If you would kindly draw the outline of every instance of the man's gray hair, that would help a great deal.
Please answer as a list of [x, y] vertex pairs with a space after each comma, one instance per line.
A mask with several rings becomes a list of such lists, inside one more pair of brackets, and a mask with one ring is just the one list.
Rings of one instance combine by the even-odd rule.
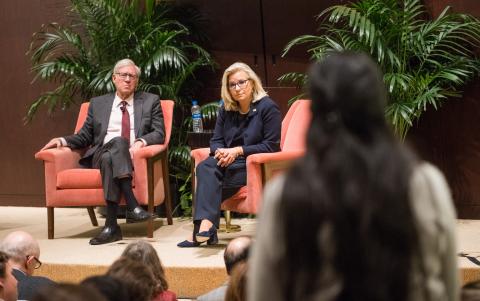
[[119, 60], [115, 65], [113, 71], [113, 73], [117, 73], [118, 69], [119, 69], [126, 66], [134, 66], [136, 70], [137, 76], [140, 77], [141, 73], [141, 69], [135, 64], [133, 60], [126, 58], [125, 59]]
[[28, 255], [37, 256], [40, 252], [39, 246], [36, 240], [29, 234], [23, 231], [16, 231], [9, 234], [1, 241], [0, 246], [0, 251], [5, 253], [13, 260], [19, 262], [23, 262]]

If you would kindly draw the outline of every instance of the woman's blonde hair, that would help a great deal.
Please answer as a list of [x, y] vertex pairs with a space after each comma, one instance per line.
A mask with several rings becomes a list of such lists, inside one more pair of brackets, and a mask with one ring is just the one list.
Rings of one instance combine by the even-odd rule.
[[248, 76], [248, 78], [251, 82], [252, 86], [253, 98], [252, 102], [255, 102], [268, 95], [263, 88], [260, 78], [256, 74], [247, 64], [240, 62], [236, 62], [227, 68], [224, 72], [222, 79], [221, 96], [224, 102], [225, 110], [230, 111], [238, 111], [239, 107], [238, 102], [233, 99], [230, 93], [228, 86], [228, 77], [232, 74], [236, 72], [241, 71], [245, 72]]

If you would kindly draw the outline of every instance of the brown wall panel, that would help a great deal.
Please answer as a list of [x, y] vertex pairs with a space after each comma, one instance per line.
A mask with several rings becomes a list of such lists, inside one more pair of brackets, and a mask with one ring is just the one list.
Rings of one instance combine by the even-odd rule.
[[[480, 218], [480, 125], [478, 121], [480, 116], [480, 79], [477, 78], [464, 89], [464, 96], [459, 99], [450, 99], [437, 111], [430, 106], [408, 135], [408, 139], [421, 157], [436, 164], [444, 173], [451, 188], [458, 214], [462, 218]], [[455, 12], [469, 13], [477, 17], [480, 17], [480, 1], [474, 0], [426, 0], [425, 4], [435, 16], [442, 12], [446, 5], [450, 5]]]
[[295, 1], [287, 0], [262, 0], [264, 22], [267, 82], [268, 86], [276, 86], [285, 85], [285, 83], [280, 84], [277, 79], [282, 75], [289, 72], [305, 72], [309, 65], [309, 55], [307, 52], [308, 47], [303, 45], [292, 48], [286, 56], [282, 57], [283, 50], [288, 43], [295, 38], [301, 35], [314, 34], [318, 34], [318, 22], [315, 17], [326, 8], [336, 4], [343, 4], [349, 2], [345, 0], [335, 0], [319, 1], [299, 0]]
[[255, 53], [262, 53], [261, 23], [259, 7], [259, 0], [253, 0], [232, 1], [220, 0], [176, 0], [175, 2], [183, 4], [190, 4], [198, 8], [207, 21], [207, 26], [206, 31], [211, 40], [211, 45], [213, 50]]
[[49, 89], [48, 84], [40, 83], [31, 85], [32, 75], [29, 70], [30, 66], [29, 58], [25, 55], [33, 32], [39, 30], [43, 23], [64, 20], [64, 9], [67, 5], [68, 0], [17, 0], [17, 1], [0, 1], [0, 18], [2, 26], [2, 35], [0, 35], [0, 65], [2, 72], [2, 78], [0, 82], [1, 100], [0, 136], [3, 141], [0, 151], [1, 180], [0, 185], [0, 205], [34, 205], [39, 206], [44, 204], [44, 180], [42, 164], [34, 159], [34, 153], [52, 137], [72, 132], [74, 125], [74, 119], [78, 108], [73, 108], [65, 112], [60, 112], [53, 117], [48, 117], [45, 110], [40, 110], [32, 124], [24, 125], [23, 121], [28, 105], [43, 92]]
[[480, 14], [480, 4], [478, 0], [426, 0], [425, 3], [431, 10], [435, 16], [439, 15], [445, 8], [447, 6], [451, 7], [452, 11], [457, 12], [469, 13], [474, 15], [478, 17]]
[[480, 114], [480, 104], [478, 97], [480, 90], [480, 82], [476, 81], [466, 88], [463, 99], [454, 99], [447, 101], [437, 112], [432, 108], [423, 115], [416, 126], [412, 130], [409, 136], [409, 140], [421, 157], [437, 165], [444, 173], [451, 188], [456, 206], [459, 214], [462, 218], [480, 218], [480, 125], [478, 121]]

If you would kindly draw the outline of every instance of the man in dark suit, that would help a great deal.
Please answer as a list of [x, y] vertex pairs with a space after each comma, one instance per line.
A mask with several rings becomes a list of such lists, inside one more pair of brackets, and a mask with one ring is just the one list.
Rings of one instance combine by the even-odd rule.
[[0, 250], [9, 256], [9, 260], [8, 262], [12, 269], [12, 275], [17, 279], [18, 299], [21, 300], [31, 300], [35, 293], [40, 289], [46, 286], [50, 286], [55, 284], [55, 282], [45, 277], [37, 276], [33, 276], [35, 270], [41, 266], [40, 257], [40, 250], [38, 242], [28, 233], [23, 231], [16, 231], [8, 234], [2, 241], [0, 245]]
[[100, 234], [90, 240], [90, 244], [97, 245], [122, 240], [121, 230], [117, 223], [116, 216], [118, 204], [122, 194], [125, 198], [127, 207], [126, 215], [127, 223], [144, 221], [153, 217], [139, 206], [132, 189], [132, 175], [133, 167], [131, 156], [138, 149], [147, 145], [163, 143], [165, 134], [163, 118], [159, 97], [153, 94], [142, 92], [135, 92], [140, 74], [140, 69], [131, 59], [123, 59], [116, 63], [112, 77], [117, 92], [93, 98], [90, 103], [86, 120], [83, 126], [77, 134], [53, 139], [45, 145], [43, 149], [55, 147], [69, 147], [73, 149], [79, 149], [90, 147], [80, 160], [80, 164], [86, 167], [100, 169], [107, 208], [106, 223]]

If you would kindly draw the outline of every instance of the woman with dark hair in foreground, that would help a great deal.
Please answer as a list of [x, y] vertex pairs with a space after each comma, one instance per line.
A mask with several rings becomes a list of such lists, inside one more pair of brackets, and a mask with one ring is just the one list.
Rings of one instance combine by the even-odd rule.
[[253, 247], [249, 278], [249, 300], [366, 300], [370, 301], [441, 300], [458, 300], [458, 275], [455, 242], [455, 214], [447, 184], [442, 174], [432, 165], [419, 161], [395, 139], [385, 119], [386, 93], [381, 73], [373, 61], [364, 54], [334, 53], [312, 68], [309, 76], [313, 118], [307, 137], [307, 153], [287, 174], [272, 181], [266, 189], [260, 217], [256, 242]]

